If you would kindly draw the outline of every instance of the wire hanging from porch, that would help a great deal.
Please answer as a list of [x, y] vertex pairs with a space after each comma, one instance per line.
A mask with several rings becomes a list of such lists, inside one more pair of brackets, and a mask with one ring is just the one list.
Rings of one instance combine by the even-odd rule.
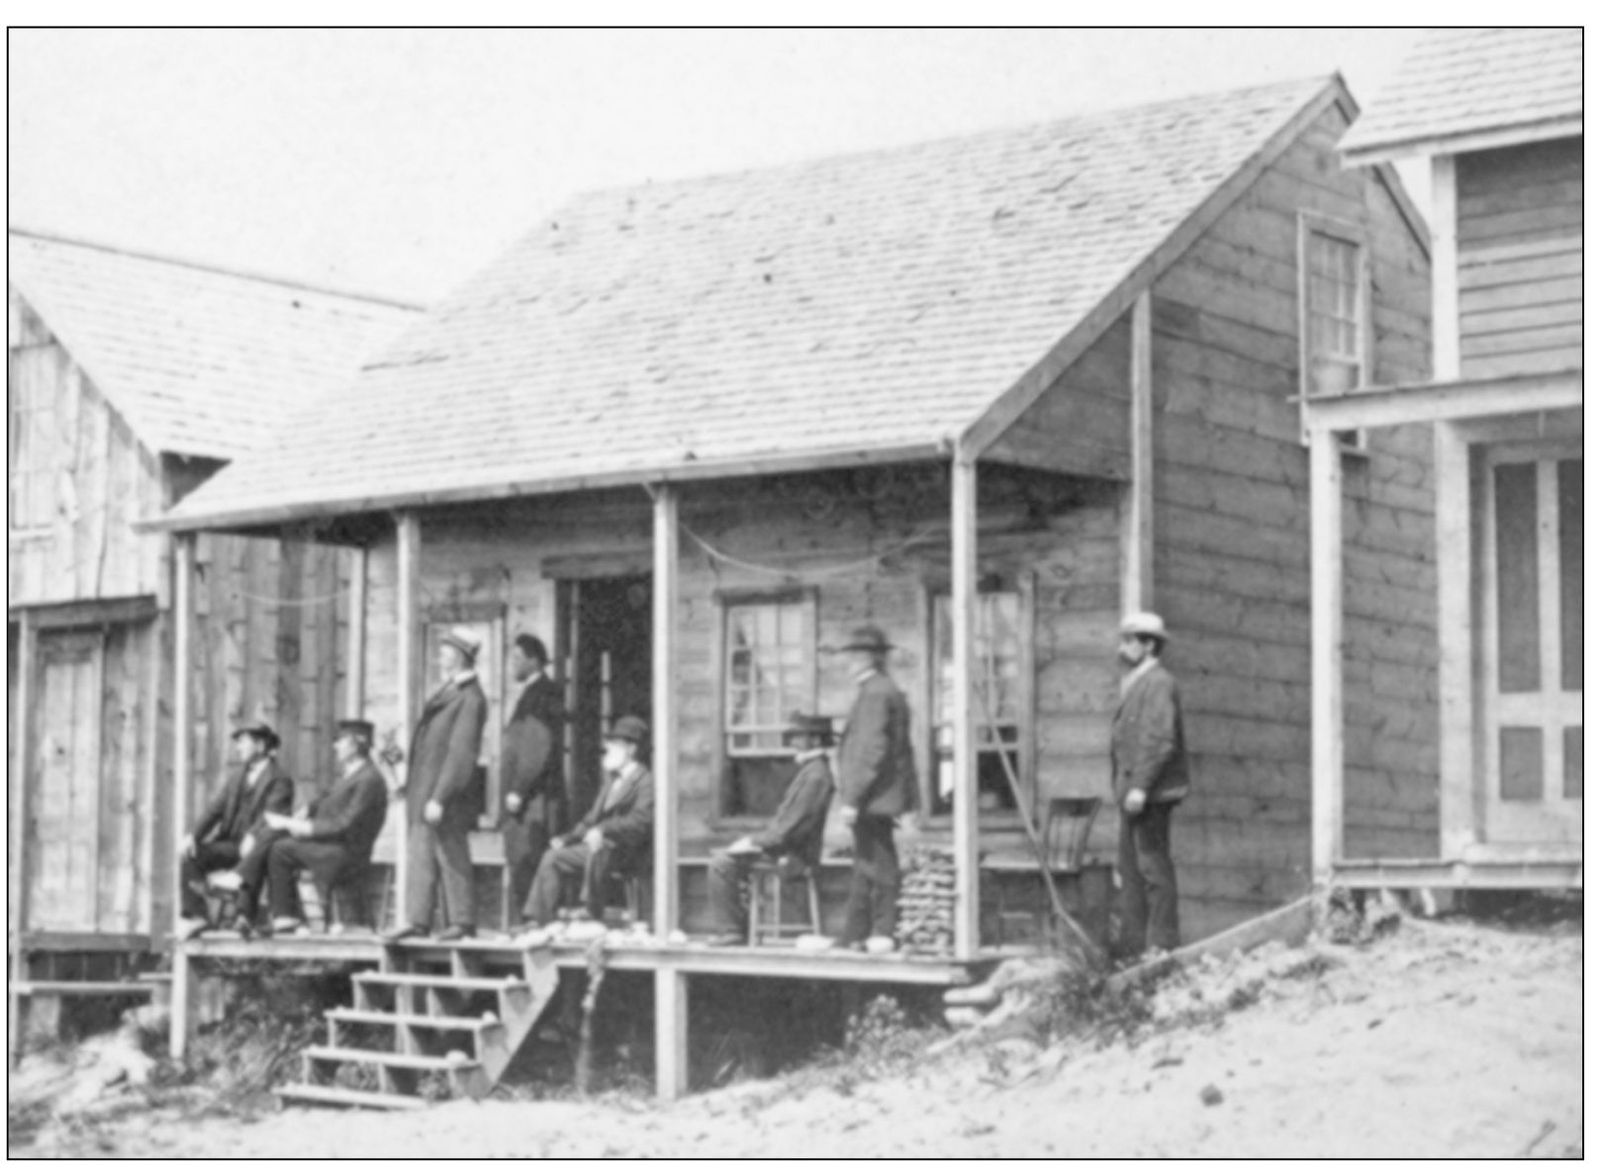
[[[865, 558], [825, 568], [808, 568], [806, 575], [811, 578], [826, 578], [847, 575], [878, 566], [884, 560], [918, 544], [925, 543], [945, 530], [939, 525], [927, 525], [897, 544]], [[783, 568], [747, 561], [722, 551], [682, 522], [680, 528], [712, 560], [751, 572], [766, 574], [782, 578], [796, 578], [804, 575], [804, 571], [794, 568]]]

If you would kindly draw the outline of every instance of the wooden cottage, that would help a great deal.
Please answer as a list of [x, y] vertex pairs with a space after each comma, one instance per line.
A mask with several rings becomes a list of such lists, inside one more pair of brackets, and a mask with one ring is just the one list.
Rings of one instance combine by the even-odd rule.
[[[1455, 886], [1577, 886], [1583, 883], [1583, 673], [1583, 54], [1581, 29], [1469, 29], [1434, 33], [1414, 51], [1389, 89], [1340, 142], [1341, 157], [1350, 168], [1386, 167], [1399, 158], [1427, 158], [1432, 174], [1433, 373], [1426, 383], [1382, 375], [1311, 404], [1316, 617], [1315, 677], [1317, 864], [1322, 873], [1348, 884]], [[1361, 710], [1384, 722], [1388, 714], [1343, 688], [1353, 676], [1352, 641], [1343, 634], [1344, 594], [1354, 544], [1336, 529], [1339, 454], [1347, 435], [1431, 426], [1435, 452], [1437, 587], [1436, 680], [1440, 698], [1436, 767], [1420, 782], [1439, 787], [1438, 837], [1422, 855], [1368, 847], [1342, 831], [1353, 816], [1354, 736], [1342, 737], [1332, 712]]]
[[[174, 909], [172, 539], [133, 527], [180, 500], [230, 460], [262, 447], [297, 401], [338, 391], [366, 353], [397, 331], [409, 313], [400, 306], [12, 230], [8, 266], [8, 647], [11, 945], [13, 990], [66, 965], [59, 955], [139, 953], [166, 932]], [[183, 669], [197, 698], [188, 720], [194, 748], [182, 776], [198, 796], [210, 791], [226, 762], [230, 727], [247, 718], [265, 717], [282, 730], [281, 756], [294, 776], [313, 783], [327, 771], [328, 731], [344, 700], [349, 554], [336, 547], [277, 532], [268, 539], [207, 534], [196, 544], [192, 601], [197, 636]]]
[[[1273, 85], [784, 168], [596, 193], [576, 199], [430, 313], [273, 453], [242, 456], [159, 521], [179, 538], [178, 610], [204, 584], [191, 567], [198, 535], [315, 525], [318, 538], [360, 550], [363, 711], [383, 728], [407, 728], [420, 706], [433, 632], [449, 624], [478, 623], [490, 649], [479, 672], [499, 699], [503, 645], [525, 629], [551, 644], [570, 700], [569, 781], [577, 808], [595, 790], [599, 728], [625, 711], [651, 716], [658, 786], [653, 920], [659, 937], [703, 923], [702, 867], [709, 848], [762, 822], [787, 775], [779, 729], [792, 708], [844, 716], [853, 692], [828, 649], [871, 620], [896, 643], [889, 671], [912, 700], [922, 805], [904, 849], [924, 843], [955, 849], [955, 959], [969, 963], [1046, 931], [1021, 815], [1051, 825], [1072, 799], [1108, 793], [1108, 726], [1118, 693], [1115, 631], [1123, 609], [1156, 607], [1175, 631], [1168, 657], [1183, 685], [1196, 782], [1175, 829], [1186, 935], [1197, 938], [1307, 891], [1310, 885], [1309, 476], [1301, 397], [1334, 360], [1360, 364], [1368, 381], [1410, 382], [1428, 371], [1428, 256], [1424, 227], [1391, 170], [1341, 171], [1333, 147], [1357, 113], [1338, 77]], [[1352, 456], [1350, 639], [1364, 690], [1389, 704], [1354, 827], [1387, 850], [1425, 847], [1437, 830], [1431, 783], [1434, 737], [1431, 435], [1380, 436]], [[660, 1087], [683, 1088], [685, 976], [757, 960], [696, 951], [651, 953], [658, 975]], [[1115, 825], [1107, 809], [1092, 833], [1093, 863], [1062, 880], [1086, 912], [1105, 898]], [[843, 877], [826, 880], [826, 928], [840, 920]], [[879, 977], [909, 977], [916, 964], [893, 958]]]

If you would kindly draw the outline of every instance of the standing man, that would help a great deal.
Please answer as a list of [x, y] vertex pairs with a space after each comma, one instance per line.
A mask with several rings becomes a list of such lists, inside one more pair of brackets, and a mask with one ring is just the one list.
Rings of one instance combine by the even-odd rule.
[[652, 855], [654, 792], [652, 775], [644, 764], [648, 727], [642, 719], [628, 715], [619, 718], [604, 739], [604, 783], [589, 813], [562, 838], [560, 845], [549, 850], [541, 861], [522, 916], [530, 930], [540, 930], [556, 919], [565, 879], [581, 877], [583, 911], [594, 920], [602, 919], [606, 881], [613, 873], [637, 870]]
[[814, 868], [819, 862], [829, 806], [835, 791], [828, 751], [835, 741], [829, 717], [794, 713], [782, 739], [794, 747], [797, 769], [774, 816], [761, 833], [742, 838], [710, 857], [708, 877], [709, 897], [720, 929], [710, 944], [723, 947], [747, 943], [748, 920], [742, 911], [742, 894], [751, 871], [760, 857], [778, 861], [784, 871], [786, 867]]
[[1119, 949], [1128, 956], [1149, 950], [1170, 951], [1179, 944], [1178, 895], [1175, 872], [1170, 853], [1170, 819], [1174, 808], [1188, 793], [1189, 779], [1181, 706], [1176, 681], [1159, 661], [1168, 639], [1162, 619], [1154, 613], [1140, 612], [1127, 616], [1120, 626], [1119, 656], [1126, 669], [1112, 731], [1113, 790], [1120, 812], [1118, 863], [1122, 930]]
[[504, 733], [501, 758], [501, 789], [504, 806], [503, 831], [511, 906], [524, 906], [538, 866], [553, 834], [561, 831], [564, 800], [561, 742], [564, 715], [561, 689], [546, 674], [548, 663], [547, 649], [539, 638], [528, 633], [516, 636], [511, 657], [511, 673], [521, 689]]
[[427, 701], [412, 739], [406, 785], [408, 821], [408, 874], [403, 925], [385, 935], [387, 943], [428, 933], [438, 886], [443, 888], [447, 926], [437, 937], [446, 942], [475, 935], [473, 880], [468, 838], [483, 803], [483, 780], [479, 759], [488, 704], [474, 669], [480, 645], [471, 631], [458, 627], [442, 636], [436, 660], [443, 686]]
[[[207, 874], [218, 869], [233, 869], [267, 842], [268, 831], [263, 816], [268, 812], [289, 813], [294, 797], [294, 780], [280, 768], [274, 755], [281, 741], [271, 726], [261, 722], [236, 729], [231, 738], [239, 770], [215, 793], [181, 847], [181, 901], [178, 934], [181, 939], [191, 938], [206, 927], [206, 904], [202, 888]], [[248, 932], [250, 924], [241, 913], [234, 926]], [[247, 889], [245, 905], [254, 904], [255, 892]]]
[[268, 827], [279, 834], [270, 847], [259, 852], [265, 857], [274, 932], [293, 930], [301, 925], [297, 874], [304, 869], [310, 871], [318, 885], [331, 893], [344, 924], [369, 926], [365, 883], [374, 844], [383, 827], [389, 799], [388, 784], [370, 759], [374, 730], [371, 722], [345, 719], [338, 723], [333, 747], [340, 773], [328, 792], [312, 804], [305, 816], [287, 817], [271, 813], [266, 816]]
[[851, 828], [854, 840], [854, 863], [842, 945], [879, 954], [893, 949], [901, 880], [893, 834], [897, 818], [912, 807], [917, 795], [908, 701], [884, 671], [890, 645], [879, 627], [864, 626], [854, 630], [842, 652], [858, 691], [846, 723], [839, 754], [844, 822]]

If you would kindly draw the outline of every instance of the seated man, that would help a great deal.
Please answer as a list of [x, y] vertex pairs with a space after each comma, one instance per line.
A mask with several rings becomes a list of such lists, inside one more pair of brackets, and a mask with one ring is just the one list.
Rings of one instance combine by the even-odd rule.
[[287, 817], [268, 814], [268, 827], [280, 834], [264, 851], [274, 932], [294, 930], [302, 925], [298, 894], [298, 872], [308, 869], [320, 887], [331, 888], [346, 921], [368, 926], [365, 890], [350, 884], [365, 877], [374, 844], [384, 824], [389, 796], [387, 783], [370, 758], [374, 727], [366, 721], [346, 720], [338, 724], [333, 749], [342, 772], [327, 793], [312, 804], [305, 817]]
[[828, 753], [834, 739], [829, 717], [795, 713], [783, 741], [794, 746], [798, 768], [769, 824], [758, 834], [742, 838], [709, 859], [709, 895], [720, 932], [711, 940], [712, 946], [740, 945], [746, 942], [748, 921], [741, 906], [750, 871], [761, 857], [810, 868], [818, 863], [828, 811], [835, 789]]
[[[279, 768], [274, 755], [281, 740], [265, 722], [238, 728], [231, 736], [240, 768], [214, 795], [182, 845], [178, 936], [183, 940], [194, 936], [207, 927], [205, 898], [202, 890], [207, 873], [217, 870], [232, 869], [267, 843], [266, 812], [289, 813], [294, 797], [294, 780]], [[245, 873], [241, 874], [241, 891], [248, 904], [254, 904], [255, 894]]]
[[652, 854], [654, 793], [652, 775], [643, 762], [648, 729], [644, 721], [634, 716], [622, 716], [604, 738], [604, 782], [589, 813], [547, 851], [541, 862], [522, 914], [527, 930], [541, 930], [556, 918], [565, 879], [582, 878], [582, 905], [591, 918], [601, 920], [607, 879], [614, 873], [636, 871]]

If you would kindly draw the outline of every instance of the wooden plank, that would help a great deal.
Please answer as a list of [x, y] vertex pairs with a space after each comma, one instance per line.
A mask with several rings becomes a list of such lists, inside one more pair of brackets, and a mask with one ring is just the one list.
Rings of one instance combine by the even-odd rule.
[[1581, 365], [1583, 334], [1582, 323], [1544, 328], [1532, 328], [1491, 333], [1464, 327], [1462, 333], [1462, 355], [1464, 360], [1514, 353], [1576, 351], [1577, 365]]
[[1462, 325], [1467, 334], [1485, 335], [1520, 330], [1537, 330], [1559, 326], [1579, 324], [1584, 320], [1581, 301], [1570, 301], [1535, 306], [1493, 310], [1462, 314]]
[[367, 624], [369, 551], [366, 546], [350, 552], [347, 628], [345, 711], [349, 718], [364, 719], [367, 667]]
[[1555, 178], [1514, 176], [1507, 184], [1486, 190], [1467, 193], [1460, 201], [1462, 222], [1501, 214], [1563, 206], [1581, 206], [1583, 202], [1583, 182], [1581, 178]]
[[1495, 266], [1541, 259], [1578, 252], [1582, 246], [1581, 234], [1533, 237], [1497, 242], [1480, 241], [1473, 245], [1460, 248], [1459, 265], [1463, 275], [1485, 265]]
[[1225, 957], [1237, 952], [1247, 952], [1268, 942], [1281, 942], [1293, 947], [1302, 943], [1314, 927], [1316, 915], [1314, 897], [1307, 896], [1203, 940], [1178, 949], [1166, 955], [1125, 969], [1110, 978], [1109, 985], [1112, 991], [1132, 987], [1204, 957]]
[[977, 468], [959, 456], [953, 461], [951, 490], [952, 560], [951, 566], [953, 645], [953, 846], [956, 871], [955, 954], [961, 961], [974, 957], [980, 946], [978, 791], [976, 759], [974, 691], [978, 678], [974, 657], [977, 556], [976, 531]]
[[1478, 787], [1478, 745], [1472, 632], [1480, 574], [1473, 544], [1474, 519], [1470, 447], [1442, 423], [1434, 431], [1439, 513], [1436, 534], [1438, 581], [1438, 624], [1441, 640], [1439, 680], [1440, 852], [1445, 859], [1456, 859], [1477, 840], [1475, 794]]
[[1459, 266], [1459, 282], [1463, 289], [1479, 288], [1579, 276], [1583, 273], [1582, 239], [1580, 235], [1572, 237], [1547, 237], [1542, 240], [1543, 251], [1518, 258], [1500, 259], [1492, 255], [1495, 249], [1475, 250], [1469, 247], [1462, 251]]
[[1559, 277], [1552, 279], [1530, 281], [1516, 284], [1466, 289], [1459, 295], [1461, 313], [1474, 313], [1534, 305], [1560, 303], [1580, 300], [1583, 290], [1581, 277]]
[[1583, 210], [1581, 204], [1543, 207], [1477, 217], [1460, 216], [1459, 236], [1464, 242], [1501, 241], [1524, 236], [1575, 234], [1583, 228]]
[[1458, 275], [1459, 261], [1456, 158], [1452, 155], [1433, 157], [1431, 164], [1432, 200], [1432, 300], [1434, 380], [1441, 383], [1451, 382], [1460, 378], [1459, 329], [1460, 305]]
[[1153, 595], [1154, 552], [1154, 500], [1152, 296], [1146, 288], [1136, 298], [1131, 313], [1130, 378], [1130, 481], [1127, 493], [1127, 523], [1123, 542], [1122, 609], [1127, 612], [1150, 609]]
[[[195, 572], [196, 536], [190, 532], [176, 539], [173, 618], [176, 673], [173, 706], [174, 748], [173, 852], [176, 857], [192, 822], [191, 805], [193, 762], [191, 736], [194, 680], [191, 644], [194, 636], [193, 591]], [[190, 971], [181, 946], [174, 954], [169, 1051], [173, 1060], [184, 1060], [191, 1032]], [[181, 903], [179, 866], [174, 867], [172, 899], [175, 910]]]
[[[11, 807], [9, 812], [11, 835], [8, 862], [8, 904], [10, 970], [14, 979], [20, 979], [27, 971], [24, 937], [29, 916], [24, 884], [27, 868], [29, 802], [36, 664], [36, 636], [28, 609], [19, 612], [17, 686], [13, 699], [15, 706], [10, 719], [13, 776], [10, 785]], [[20, 1055], [23, 1030], [21, 998], [14, 987], [8, 989], [8, 1065], [14, 1068]]]
[[1343, 684], [1343, 583], [1342, 466], [1337, 433], [1317, 431], [1310, 436], [1311, 548], [1311, 792], [1312, 877], [1319, 887], [1331, 882], [1335, 862], [1343, 857], [1343, 779], [1344, 755]]
[[679, 522], [679, 495], [674, 488], [661, 484], [653, 494], [654, 543], [652, 633], [653, 764], [655, 789], [653, 922], [659, 938], [677, 929], [679, 914], [677, 851], [679, 807], [678, 762], [679, 721], [676, 690], [679, 641], [677, 625], [680, 589]]
[[[413, 726], [421, 707], [421, 666], [419, 640], [422, 634], [419, 601], [421, 562], [421, 525], [417, 511], [396, 512], [397, 558], [396, 604], [396, 637], [397, 723], [402, 744], [409, 742]], [[397, 811], [401, 819], [393, 901], [397, 925], [405, 923], [405, 893], [409, 863], [407, 841], [406, 805], [404, 801]], [[398, 768], [404, 780], [413, 763], [409, 758]]]

